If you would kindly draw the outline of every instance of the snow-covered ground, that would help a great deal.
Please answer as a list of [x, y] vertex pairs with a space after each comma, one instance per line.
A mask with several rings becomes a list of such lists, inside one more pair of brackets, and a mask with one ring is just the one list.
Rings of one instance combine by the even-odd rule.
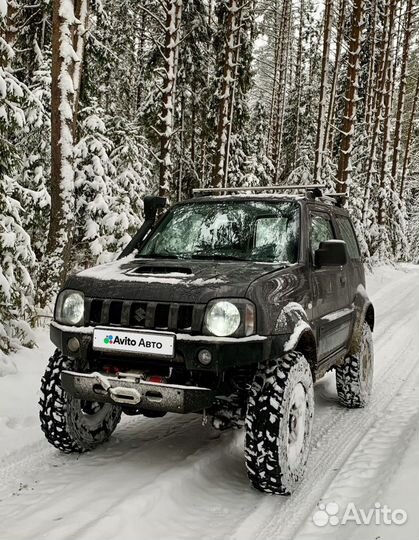
[[[38, 426], [37, 405], [39, 384], [48, 356], [52, 351], [47, 331], [38, 332], [39, 348], [12, 356], [19, 373], [0, 377], [0, 540], [58, 540], [207, 539], [316, 540], [323, 537], [337, 540], [413, 540], [418, 537], [419, 523], [419, 267], [406, 265], [395, 269], [380, 267], [369, 278], [369, 292], [375, 304], [377, 321], [375, 335], [376, 365], [374, 395], [371, 405], [365, 410], [347, 410], [337, 405], [333, 374], [316, 383], [316, 413], [312, 449], [305, 480], [293, 496], [285, 498], [260, 494], [248, 487], [243, 460], [243, 433], [226, 432], [216, 436], [209, 428], [202, 428], [199, 417], [168, 415], [162, 419], [125, 418], [109, 443], [93, 453], [77, 456], [62, 455], [47, 444]], [[390, 520], [407, 521], [403, 524], [384, 524], [382, 511], [386, 504]], [[371, 524], [355, 524], [363, 520], [362, 511]]]

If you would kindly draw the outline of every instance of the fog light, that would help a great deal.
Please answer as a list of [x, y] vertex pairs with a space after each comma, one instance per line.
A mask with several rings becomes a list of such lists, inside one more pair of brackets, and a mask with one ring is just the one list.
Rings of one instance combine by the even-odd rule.
[[199, 351], [198, 356], [198, 360], [202, 365], [207, 366], [212, 362], [212, 355], [210, 351], [205, 349], [203, 349]]
[[69, 350], [70, 351], [74, 353], [78, 352], [80, 348], [80, 343], [78, 338], [74, 337], [73, 337], [68, 340], [67, 346]]

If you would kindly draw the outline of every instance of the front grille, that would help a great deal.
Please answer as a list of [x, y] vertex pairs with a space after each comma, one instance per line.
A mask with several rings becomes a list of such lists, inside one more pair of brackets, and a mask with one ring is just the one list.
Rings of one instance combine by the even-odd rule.
[[200, 334], [202, 326], [205, 305], [199, 304], [164, 303], [115, 300], [106, 300], [91, 298], [85, 298], [85, 324], [89, 326], [115, 326], [145, 329], [177, 331], [194, 334]]

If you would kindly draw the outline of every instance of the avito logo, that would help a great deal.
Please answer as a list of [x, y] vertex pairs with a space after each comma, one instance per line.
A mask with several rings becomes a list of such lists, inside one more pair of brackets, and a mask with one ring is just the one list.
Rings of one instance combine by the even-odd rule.
[[104, 344], [108, 345], [108, 344], [112, 345], [113, 343], [113, 336], [111, 335], [109, 335], [104, 338]]
[[123, 337], [109, 335], [104, 338], [104, 344], [109, 345], [114, 345], [136, 347], [138, 344], [138, 347], [142, 347], [148, 349], [162, 349], [163, 346], [161, 342], [151, 341], [145, 340], [142, 336], [137, 344], [136, 340], [127, 336]]

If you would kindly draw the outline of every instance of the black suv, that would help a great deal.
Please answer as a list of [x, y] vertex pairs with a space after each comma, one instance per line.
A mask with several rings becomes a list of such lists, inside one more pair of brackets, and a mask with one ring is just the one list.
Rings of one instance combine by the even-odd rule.
[[158, 418], [168, 412], [197, 413], [210, 417], [215, 428], [246, 427], [245, 456], [250, 482], [261, 491], [289, 495], [303, 476], [308, 456], [313, 417], [313, 383], [334, 367], [340, 402], [347, 407], [363, 407], [368, 401], [372, 386], [374, 309], [366, 293], [363, 263], [351, 219], [337, 196], [323, 196], [318, 187], [308, 186], [305, 195], [277, 195], [274, 187], [257, 194], [239, 193], [220, 196], [200, 196], [166, 209], [166, 199], [147, 196], [144, 201], [145, 223], [117, 261], [90, 269], [69, 278], [57, 299], [50, 337], [57, 348], [42, 379], [41, 426], [49, 442], [64, 452], [86, 452], [108, 439], [118, 424], [122, 413]]

